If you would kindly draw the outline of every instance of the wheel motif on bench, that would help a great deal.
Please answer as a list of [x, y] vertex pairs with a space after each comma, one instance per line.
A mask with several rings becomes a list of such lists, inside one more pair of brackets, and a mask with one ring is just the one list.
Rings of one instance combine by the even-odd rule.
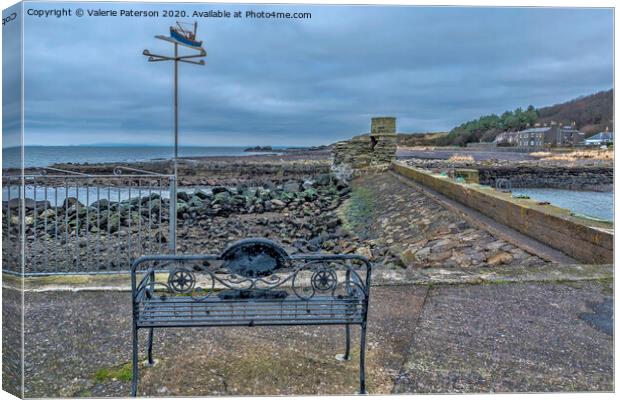
[[313, 287], [317, 290], [322, 292], [336, 289], [337, 283], [337, 277], [335, 272], [331, 270], [326, 269], [322, 269], [315, 272], [311, 279]]
[[193, 289], [196, 282], [193, 272], [187, 269], [183, 268], [175, 268], [170, 274], [168, 280], [168, 284], [172, 291], [179, 293], [188, 293]]

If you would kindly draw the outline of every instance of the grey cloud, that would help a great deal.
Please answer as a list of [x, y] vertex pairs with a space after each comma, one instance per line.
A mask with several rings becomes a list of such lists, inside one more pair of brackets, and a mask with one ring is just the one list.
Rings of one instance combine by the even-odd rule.
[[[182, 142], [186, 144], [298, 145], [328, 143], [367, 131], [371, 115], [386, 114], [398, 116], [400, 131], [446, 130], [470, 118], [527, 105], [544, 106], [613, 86], [613, 15], [611, 9], [471, 8], [383, 7], [195, 5], [186, 9], [262, 9], [312, 11], [312, 20], [200, 20], [199, 31], [209, 54], [206, 67], [181, 65], [180, 93]], [[172, 65], [146, 62], [140, 51], [169, 52], [168, 46], [152, 37], [165, 32], [172, 19], [84, 19], [27, 20], [26, 49], [26, 141], [31, 144], [46, 144], [54, 136], [54, 143], [139, 142], [170, 144], [172, 124]], [[134, 8], [147, 7], [137, 3]]]

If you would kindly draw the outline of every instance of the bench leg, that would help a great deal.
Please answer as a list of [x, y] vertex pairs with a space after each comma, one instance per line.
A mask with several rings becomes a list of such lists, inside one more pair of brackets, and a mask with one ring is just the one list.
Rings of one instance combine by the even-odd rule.
[[344, 360], [350, 360], [350, 325], [346, 323], [345, 330], [345, 339], [346, 343], [345, 344], [345, 349]]
[[365, 383], [365, 358], [366, 336], [366, 323], [362, 323], [361, 328], [360, 353], [360, 394], [367, 394]]
[[133, 334], [133, 341], [132, 352], [133, 350], [132, 359], [132, 372], [131, 393], [131, 397], [135, 397], [137, 392], [138, 374], [138, 330], [134, 323], [132, 332]]
[[148, 342], [148, 352], [147, 350], [148, 358], [148, 365], [150, 366], [154, 365], [154, 361], [152, 356], [153, 340], [153, 334], [154, 329], [150, 327], [149, 331]]

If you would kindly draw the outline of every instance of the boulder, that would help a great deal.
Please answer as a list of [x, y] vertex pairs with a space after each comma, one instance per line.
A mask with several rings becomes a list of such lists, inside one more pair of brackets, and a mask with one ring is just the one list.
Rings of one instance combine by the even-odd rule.
[[307, 189], [303, 192], [303, 196], [306, 201], [311, 201], [315, 200], [318, 196], [318, 192], [314, 189], [311, 188]]
[[210, 194], [205, 192], [201, 190], [196, 190], [193, 195], [203, 200], [213, 198], [213, 194]]
[[358, 247], [355, 251], [355, 253], [365, 257], [369, 260], [371, 260], [373, 256], [370, 248], [368, 247]]
[[120, 217], [117, 213], [113, 213], [106, 222], [110, 233], [114, 233], [119, 230], [120, 221]]
[[229, 192], [227, 191], [218, 191], [214, 196], [214, 198], [212, 204], [225, 205], [226, 205], [230, 204], [231, 200], [231, 196]]
[[289, 181], [283, 184], [283, 191], [286, 192], [296, 193], [301, 191], [301, 187], [298, 181]]
[[43, 210], [43, 212], [41, 212], [40, 217], [41, 218], [47, 219], [55, 217], [56, 213], [57, 212], [53, 209], [49, 208], [47, 210]]
[[275, 199], [271, 201], [271, 202], [273, 206], [278, 207], [280, 208], [285, 206], [287, 204], [281, 200]]
[[495, 265], [508, 264], [512, 262], [513, 258], [511, 254], [503, 251], [499, 251], [494, 253], [487, 258], [486, 262], [491, 265]]
[[152, 193], [152, 194], [142, 197], [141, 202], [142, 205], [145, 206], [150, 202], [151, 202], [160, 198], [160, 195], [156, 193]]
[[432, 250], [428, 247], [425, 247], [421, 249], [417, 251], [416, 251], [415, 255], [418, 260], [422, 261], [427, 259], [430, 254], [430, 250]]
[[[66, 210], [66, 214], [70, 216], [71, 216], [77, 213], [80, 217], [86, 214], [86, 208], [78, 202], [78, 203], [74, 204], [67, 209]], [[79, 207], [78, 206], [79, 203]]]
[[150, 202], [150, 207], [151, 213], [155, 213], [159, 212], [161, 205], [161, 201], [160, 199], [156, 199]]
[[442, 239], [437, 242], [431, 247], [431, 251], [434, 253], [440, 253], [448, 251], [457, 246], [456, 242], [450, 239]]
[[214, 196], [221, 193], [226, 193], [224, 192], [231, 194], [230, 188], [229, 190], [228, 188], [221, 186], [217, 186], [212, 188], [212, 192]]
[[178, 193], [177, 191], [177, 200], [182, 200], [180, 201], [186, 202], [190, 200], [190, 196], [188, 193], [183, 191], [179, 191]]
[[63, 202], [63, 209], [67, 209], [72, 207], [76, 205], [77, 204], [80, 208], [84, 207], [82, 203], [80, 203], [78, 199], [74, 197], [67, 197]]
[[316, 180], [316, 184], [319, 186], [329, 186], [332, 182], [332, 176], [329, 174], [322, 174], [318, 176]]
[[430, 262], [439, 262], [444, 261], [451, 257], [452, 253], [451, 251], [445, 251], [447, 252], [437, 253], [432, 253], [428, 255], [427, 260]]
[[188, 206], [191, 207], [202, 207], [204, 202], [201, 198], [195, 195], [190, 198], [190, 199], [187, 203]]
[[189, 206], [184, 202], [177, 202], [177, 216], [180, 217], [189, 210]]
[[98, 209], [107, 209], [109, 206], [110, 202], [106, 199], [100, 199], [100, 200], [93, 202], [90, 206], [91, 208]]
[[294, 200], [295, 199], [295, 195], [292, 193], [288, 192], [284, 192], [280, 194], [280, 199], [285, 202], [288, 203]]
[[413, 264], [417, 261], [416, 253], [414, 249], [410, 248], [407, 248], [407, 249], [400, 253], [399, 259], [404, 266], [409, 266]]
[[325, 223], [325, 226], [329, 229], [333, 229], [340, 225], [341, 224], [341, 220], [337, 217], [336, 217], [329, 220]]
[[305, 180], [302, 185], [302, 188], [305, 189], [309, 189], [315, 187], [315, 182], [311, 180]]
[[[7, 207], [11, 209], [15, 209], [19, 208], [20, 204], [20, 199], [18, 198], [13, 198], [8, 201], [2, 203], [5, 203]], [[30, 199], [28, 200], [35, 201], [31, 199]]]

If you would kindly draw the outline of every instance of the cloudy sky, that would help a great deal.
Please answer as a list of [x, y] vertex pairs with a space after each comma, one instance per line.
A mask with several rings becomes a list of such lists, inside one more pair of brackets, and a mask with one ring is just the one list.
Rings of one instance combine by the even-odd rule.
[[[312, 145], [329, 143], [368, 131], [371, 115], [396, 115], [400, 132], [445, 131], [464, 121], [486, 114], [528, 105], [545, 106], [613, 87], [613, 15], [611, 9], [452, 8], [392, 7], [189, 5], [173, 4], [173, 9], [198, 10], [266, 10], [312, 12], [312, 19], [301, 20], [230, 18], [199, 19], [199, 35], [208, 53], [206, 67], [184, 64], [180, 65], [181, 145]], [[25, 16], [25, 143], [44, 145], [117, 143], [172, 144], [172, 63], [148, 63], [141, 51], [146, 48], [155, 53], [169, 53], [171, 45], [154, 38], [154, 34], [165, 34], [175, 18], [87, 17], [44, 18]], [[171, 8], [164, 5], [89, 3], [82, 8], [162, 10]], [[76, 3], [48, 5], [27, 3], [25, 9], [77, 8]]]

